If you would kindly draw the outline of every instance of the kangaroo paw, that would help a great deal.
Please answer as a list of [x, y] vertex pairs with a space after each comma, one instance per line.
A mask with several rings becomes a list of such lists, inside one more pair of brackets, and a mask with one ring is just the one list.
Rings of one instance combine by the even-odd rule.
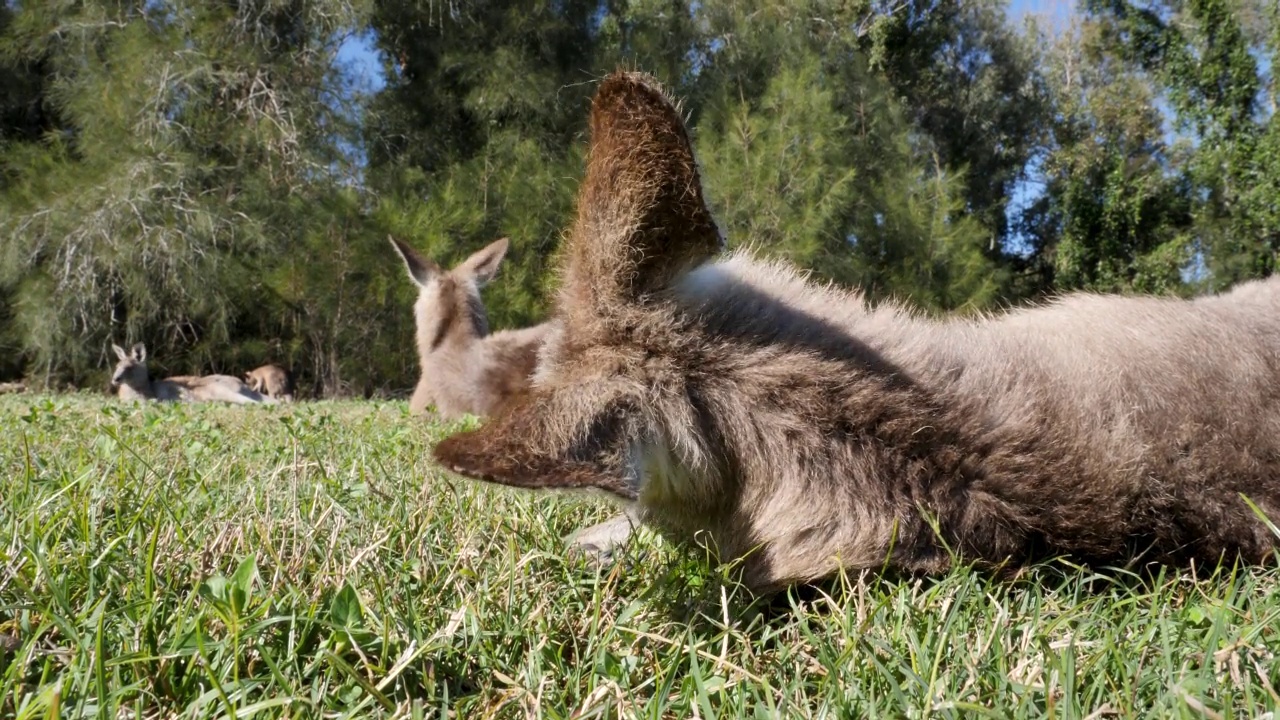
[[615, 551], [624, 546], [635, 528], [636, 522], [624, 512], [598, 524], [579, 530], [565, 538], [567, 546], [567, 555], [571, 557], [580, 557], [598, 564], [606, 564], [615, 560]]

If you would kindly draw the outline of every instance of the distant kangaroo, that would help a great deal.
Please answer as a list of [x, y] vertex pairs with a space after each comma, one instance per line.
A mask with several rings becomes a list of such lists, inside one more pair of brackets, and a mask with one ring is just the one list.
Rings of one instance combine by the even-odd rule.
[[245, 381], [250, 389], [255, 392], [262, 393], [278, 401], [293, 402], [293, 385], [289, 373], [279, 366], [272, 364], [267, 364], [245, 373]]
[[252, 390], [236, 377], [225, 375], [193, 376], [175, 376], [159, 381], [151, 381], [145, 362], [147, 354], [144, 343], [136, 343], [128, 353], [118, 345], [111, 345], [119, 360], [113, 373], [111, 384], [121, 400], [148, 400], [194, 402], [217, 401], [246, 404], [274, 401]]
[[405, 243], [391, 237], [391, 243], [405, 263], [410, 279], [420, 288], [415, 310], [421, 377], [410, 401], [410, 413], [421, 414], [433, 403], [441, 417], [454, 418], [465, 414], [486, 415], [509, 397], [527, 389], [539, 347], [548, 330], [545, 324], [522, 329], [489, 332], [487, 314], [479, 292], [494, 276], [508, 248], [508, 239], [499, 239], [475, 253], [453, 269], [446, 272]]
[[[504, 237], [479, 250], [448, 272], [403, 242], [390, 237], [393, 246], [403, 260], [411, 280], [420, 287], [415, 309], [418, 350], [422, 373], [409, 404], [411, 414], [420, 415], [434, 402], [438, 415], [452, 419], [467, 413], [485, 416], [515, 395], [527, 392], [539, 349], [552, 326], [545, 323], [528, 328], [489, 333], [487, 314], [479, 292], [495, 275], [510, 245]], [[635, 519], [624, 513], [570, 535], [568, 542], [575, 550], [605, 560], [630, 537]]]
[[1280, 542], [1254, 514], [1240, 495], [1280, 522], [1280, 279], [1246, 283], [1223, 295], [1191, 300], [1076, 294], [1039, 307], [975, 319], [929, 320], [895, 304], [869, 305], [860, 294], [810, 282], [789, 266], [736, 252], [716, 261], [721, 235], [703, 199], [698, 170], [680, 114], [653, 78], [618, 72], [602, 82], [591, 105], [589, 157], [563, 264], [554, 322], [530, 388], [477, 429], [442, 440], [433, 452], [442, 465], [471, 477], [524, 488], [596, 488], [636, 504], [640, 518], [679, 540], [703, 533], [724, 559], [741, 558], [744, 583], [765, 590], [830, 576], [842, 569], [893, 567], [912, 572], [945, 572], [955, 556], [987, 566], [1016, 565], [1063, 553], [1093, 563], [1269, 561]]

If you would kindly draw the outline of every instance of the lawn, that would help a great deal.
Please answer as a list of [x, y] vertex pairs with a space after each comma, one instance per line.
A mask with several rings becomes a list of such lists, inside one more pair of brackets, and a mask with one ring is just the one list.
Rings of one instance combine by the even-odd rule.
[[932, 579], [856, 575], [769, 598], [753, 598], [701, 552], [643, 533], [614, 565], [600, 569], [564, 556], [562, 535], [609, 516], [609, 506], [574, 496], [533, 495], [483, 486], [444, 474], [429, 461], [431, 444], [454, 427], [409, 419], [404, 403], [322, 402], [280, 407], [123, 405], [99, 396], [0, 396], [0, 716], [11, 717], [598, 717], [1064, 717], [1259, 718], [1280, 705], [1280, 571], [1250, 569], [1146, 574], [1083, 570], [1061, 562], [1032, 569], [1011, 581], [966, 568]]

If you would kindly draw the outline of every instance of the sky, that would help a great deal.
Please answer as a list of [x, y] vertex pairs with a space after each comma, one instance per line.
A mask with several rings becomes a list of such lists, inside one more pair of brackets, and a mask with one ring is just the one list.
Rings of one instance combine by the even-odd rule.
[[350, 68], [350, 75], [360, 90], [367, 92], [378, 91], [385, 83], [382, 68], [373, 45], [373, 31], [368, 31], [348, 36], [339, 47], [336, 60], [339, 65]]
[[1026, 16], [1032, 16], [1055, 31], [1065, 28], [1070, 18], [1075, 4], [1075, 0], [1012, 0], [1008, 6], [1008, 15], [1017, 22]]

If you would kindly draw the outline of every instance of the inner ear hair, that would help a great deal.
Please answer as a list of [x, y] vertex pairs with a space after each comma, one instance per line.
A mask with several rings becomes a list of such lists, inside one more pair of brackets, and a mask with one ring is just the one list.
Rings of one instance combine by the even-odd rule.
[[403, 261], [410, 277], [417, 285], [425, 287], [433, 278], [441, 273], [441, 269], [435, 262], [421, 254], [416, 249], [392, 236], [387, 237]]
[[600, 86], [593, 101], [590, 122], [591, 139], [586, 172], [579, 194], [577, 219], [569, 236], [567, 273], [562, 295], [568, 305], [586, 305], [583, 310], [603, 314], [618, 304], [640, 300], [648, 293], [665, 289], [683, 272], [714, 256], [720, 250], [721, 236], [702, 194], [701, 182], [691, 143], [678, 109], [652, 77], [640, 73], [618, 72], [609, 76]]
[[495, 241], [468, 257], [460, 266], [470, 273], [479, 285], [487, 284], [496, 274], [509, 248], [509, 240], [504, 237]]

